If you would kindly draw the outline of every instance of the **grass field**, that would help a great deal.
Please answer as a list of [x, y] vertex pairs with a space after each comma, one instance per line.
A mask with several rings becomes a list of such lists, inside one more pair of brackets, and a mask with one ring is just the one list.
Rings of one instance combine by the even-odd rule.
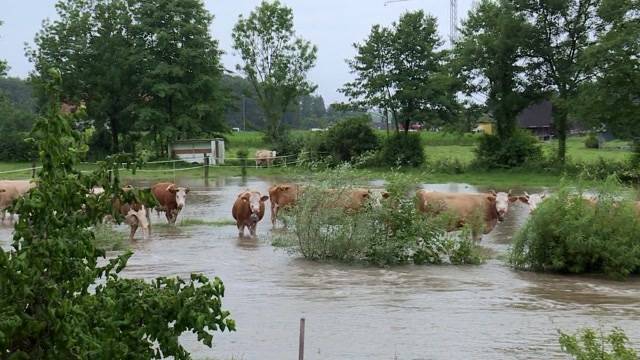
[[[500, 187], [519, 186], [555, 186], [559, 184], [560, 176], [541, 172], [520, 170], [468, 171], [462, 174], [451, 174], [435, 172], [428, 168], [406, 170], [408, 173], [416, 175], [425, 182], [439, 183], [450, 182], [459, 182]], [[472, 163], [474, 156], [474, 143], [477, 136], [468, 134], [462, 136], [454, 134], [422, 132], [421, 136], [425, 145], [425, 153], [429, 162], [444, 160], [456, 160], [463, 164]], [[610, 142], [602, 149], [587, 149], [584, 145], [584, 138], [569, 138], [568, 143], [568, 155], [571, 160], [578, 162], [596, 162], [601, 158], [607, 161], [620, 161], [628, 159], [631, 153], [626, 142], [617, 141]], [[162, 181], [173, 181], [179, 177], [189, 177], [200, 178], [204, 177], [204, 170], [200, 168], [188, 170], [183, 170], [194, 165], [177, 163], [178, 164], [149, 164], [135, 174], [128, 170], [122, 170], [120, 174], [123, 179], [142, 179]], [[241, 132], [228, 135], [226, 157], [231, 158], [237, 157], [237, 150], [244, 149], [249, 150], [249, 157], [253, 157], [256, 149], [268, 149], [260, 132]], [[290, 167], [255, 168], [250, 161], [247, 168], [247, 175], [286, 178], [308, 177], [310, 171], [302, 168]], [[0, 163], [0, 179], [27, 179], [31, 177], [31, 163]], [[242, 170], [236, 166], [212, 167], [209, 172], [211, 178], [223, 176], [240, 176]], [[364, 179], [375, 179], [384, 178], [388, 171], [378, 170], [357, 170], [357, 174]], [[556, 151], [557, 141], [543, 143], [544, 154], [551, 155]], [[82, 170], [93, 170], [93, 165], [81, 165]], [[21, 171], [5, 173], [21, 169]]]

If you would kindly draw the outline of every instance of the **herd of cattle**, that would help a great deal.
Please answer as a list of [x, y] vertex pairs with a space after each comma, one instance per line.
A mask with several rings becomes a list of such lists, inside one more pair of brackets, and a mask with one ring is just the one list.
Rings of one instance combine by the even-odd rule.
[[[530, 212], [534, 210], [547, 198], [546, 194], [526, 194], [514, 197], [511, 192], [461, 193], [418, 190], [416, 194], [418, 211], [428, 214], [438, 214], [446, 212], [453, 216], [452, 231], [466, 225], [477, 214], [481, 214], [484, 235], [490, 233], [499, 222], [503, 221], [508, 212], [510, 204], [519, 201], [528, 205]], [[263, 219], [265, 212], [265, 202], [270, 201], [272, 226], [275, 226], [280, 209], [294, 206], [304, 191], [304, 187], [297, 184], [286, 183], [272, 186], [268, 190], [268, 195], [263, 195], [258, 191], [247, 190], [239, 193], [232, 207], [232, 215], [235, 220], [240, 236], [244, 236], [245, 228], [249, 230], [250, 236], [255, 236], [257, 224]], [[367, 204], [378, 205], [390, 195], [384, 190], [353, 188], [345, 190], [324, 190], [323, 196], [330, 201], [326, 205], [351, 212], [360, 210]], [[154, 209], [159, 213], [163, 211], [169, 224], [175, 224], [179, 213], [184, 208], [189, 189], [172, 183], [162, 182], [152, 186], [150, 190], [158, 204]], [[121, 214], [130, 228], [130, 237], [132, 240], [137, 230], [141, 228], [144, 238], [148, 237], [151, 228], [150, 211], [144, 204], [111, 199], [113, 209]], [[14, 201], [37, 185], [32, 181], [14, 180], [0, 181], [0, 211], [3, 222], [6, 211]], [[89, 196], [102, 196], [104, 189], [94, 188]], [[598, 202], [596, 198], [586, 197], [585, 201], [591, 204]], [[640, 201], [635, 204], [640, 216]], [[123, 191], [130, 191], [132, 187], [125, 187]]]
[[[150, 190], [158, 204], [154, 209], [159, 213], [164, 212], [168, 222], [171, 224], [175, 224], [179, 213], [184, 207], [186, 203], [186, 197], [189, 192], [188, 188], [178, 186], [172, 183], [162, 182], [152, 186]], [[138, 227], [142, 230], [143, 236], [147, 238], [151, 230], [150, 213], [151, 209], [147, 209], [144, 204], [134, 201], [127, 202], [117, 198], [111, 198], [111, 204], [115, 212], [119, 212], [125, 219], [125, 221], [130, 227], [130, 239], [133, 239]], [[37, 183], [29, 180], [2, 180], [0, 183], [0, 216], [4, 223], [7, 211], [14, 201], [23, 196], [29, 191], [35, 187]], [[90, 190], [89, 196], [93, 196], [97, 197], [102, 196], [105, 192], [103, 188], [96, 187]], [[134, 187], [126, 186], [122, 191], [131, 191]], [[13, 221], [13, 214], [10, 214], [10, 220]]]

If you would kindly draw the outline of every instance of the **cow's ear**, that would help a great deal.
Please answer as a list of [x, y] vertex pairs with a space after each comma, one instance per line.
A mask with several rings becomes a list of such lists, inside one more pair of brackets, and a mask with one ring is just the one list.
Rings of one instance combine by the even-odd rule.
[[390, 194], [387, 192], [383, 192], [382, 195], [383, 198], [386, 199], [390, 197]]
[[496, 200], [496, 196], [492, 195], [488, 195], [490, 196], [487, 196], [487, 199], [492, 202], [495, 202]]
[[519, 200], [519, 197], [515, 196], [510, 196], [509, 198], [509, 202], [515, 202]]
[[185, 194], [188, 194], [190, 192], [190, 188], [186, 188], [185, 190]]
[[545, 199], [547, 196], [547, 194], [541, 194], [540, 198], [541, 196], [541, 199]]
[[282, 185], [277, 188], [282, 191], [286, 191], [290, 189], [290, 186], [286, 185]]
[[260, 201], [264, 202], [268, 200], [269, 200], [269, 196], [265, 196], [267, 195], [263, 196], [262, 196], [260, 200]]
[[176, 194], [177, 193], [177, 189], [174, 187], [169, 187], [168, 190], [170, 192], [173, 194]]
[[528, 204], [529, 202], [529, 197], [525, 195], [526, 196], [520, 196], [519, 199], [521, 202]]
[[494, 197], [498, 196], [497, 195], [496, 191], [494, 190], [490, 190], [489, 193], [490, 194]]
[[509, 197], [513, 196], [512, 195], [512, 189], [509, 189], [508, 194]]

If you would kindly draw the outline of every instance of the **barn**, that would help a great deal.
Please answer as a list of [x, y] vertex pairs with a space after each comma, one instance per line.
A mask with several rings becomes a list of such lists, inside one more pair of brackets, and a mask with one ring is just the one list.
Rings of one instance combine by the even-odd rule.
[[532, 134], [542, 140], [549, 140], [555, 136], [555, 131], [553, 123], [552, 104], [550, 101], [546, 100], [532, 105], [526, 108], [518, 115], [517, 120], [519, 127], [531, 131]]

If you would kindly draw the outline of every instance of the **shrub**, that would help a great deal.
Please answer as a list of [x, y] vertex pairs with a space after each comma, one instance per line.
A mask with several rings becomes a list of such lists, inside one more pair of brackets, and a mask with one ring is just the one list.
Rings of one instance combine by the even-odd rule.
[[591, 132], [586, 138], [585, 140], [585, 144], [586, 148], [593, 149], [597, 149], [601, 146], [600, 145], [599, 141], [595, 133]]
[[478, 247], [473, 244], [463, 244], [459, 241], [447, 237], [445, 233], [446, 219], [438, 217], [427, 217], [417, 211], [413, 194], [415, 183], [408, 178], [394, 173], [389, 180], [386, 188], [391, 197], [381, 201], [380, 206], [374, 206], [370, 203], [358, 211], [348, 211], [339, 206], [331, 206], [339, 201], [340, 196], [347, 193], [353, 188], [349, 185], [354, 179], [330, 177], [317, 186], [307, 187], [296, 205], [287, 215], [287, 222], [292, 224], [292, 231], [275, 238], [274, 242], [281, 246], [285, 245], [300, 253], [306, 258], [316, 260], [336, 260], [346, 262], [365, 262], [383, 266], [407, 263], [425, 264], [437, 264], [447, 261], [459, 264], [471, 264], [479, 262]]
[[418, 167], [424, 164], [425, 160], [424, 150], [421, 141], [420, 135], [416, 133], [407, 133], [405, 134], [397, 134], [386, 138], [382, 146], [381, 153], [381, 161], [388, 166], [403, 166]]
[[548, 271], [576, 273], [602, 272], [612, 277], [623, 278], [640, 271], [640, 222], [632, 201], [628, 200], [620, 200], [620, 193], [613, 184], [614, 180], [609, 180], [606, 185], [600, 192], [597, 203], [593, 204], [565, 188], [560, 190], [556, 195], [544, 201], [536, 210], [515, 238], [510, 257], [511, 264], [517, 268], [538, 271]]
[[304, 141], [302, 136], [297, 136], [288, 132], [278, 138], [272, 145], [272, 149], [276, 151], [278, 156], [298, 156], [302, 150], [304, 146]]
[[366, 152], [379, 149], [379, 140], [370, 125], [370, 121], [368, 117], [354, 117], [342, 120], [330, 128], [323, 137], [324, 139], [322, 149], [327, 151], [337, 162], [349, 162], [354, 158]]
[[538, 140], [534, 137], [524, 130], [517, 130], [510, 138], [505, 140], [501, 139], [495, 135], [484, 135], [479, 138], [478, 144], [475, 150], [476, 158], [476, 165], [485, 168], [509, 168], [518, 167], [528, 163], [538, 162], [542, 160], [542, 150]]
[[0, 143], [0, 161], [8, 161], [12, 162], [21, 161], [31, 161], [36, 157], [35, 146], [31, 143], [24, 140], [28, 135], [22, 133], [14, 132], [12, 133], [4, 134], [1, 142]]
[[608, 335], [598, 334], [592, 329], [586, 328], [574, 335], [560, 332], [559, 342], [561, 346], [562, 351], [570, 355], [577, 360], [637, 360], [638, 356], [636, 352], [629, 344], [629, 340], [622, 329], [616, 328]]

